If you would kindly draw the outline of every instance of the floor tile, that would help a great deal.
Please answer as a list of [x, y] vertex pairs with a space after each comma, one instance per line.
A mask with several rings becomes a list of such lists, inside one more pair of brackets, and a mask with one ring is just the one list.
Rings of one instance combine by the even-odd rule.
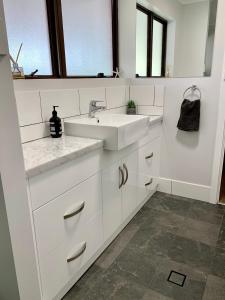
[[136, 283], [133, 282], [117, 273], [113, 271], [107, 271], [104, 275], [100, 277], [97, 283], [87, 294], [85, 300], [106, 300], [110, 299], [117, 300], [135, 300], [142, 299], [146, 291], [145, 287], [140, 286]]
[[164, 211], [168, 212], [172, 212], [178, 215], [185, 216], [187, 215], [189, 210], [191, 207], [193, 200], [191, 199], [184, 198], [168, 194], [161, 193], [157, 192], [147, 203], [146, 206], [151, 208], [155, 208], [155, 209]]
[[[144, 230], [156, 228], [163, 228], [167, 231], [176, 234], [179, 230], [179, 229], [184, 227], [184, 222], [185, 218], [176, 214], [172, 212], [167, 212], [161, 211], [154, 209], [150, 209], [148, 212], [148, 218], [146, 218], [146, 220], [140, 227], [141, 230]], [[150, 230], [148, 231], [151, 232]]]
[[225, 217], [224, 215], [223, 219], [219, 234], [219, 235], [217, 243], [217, 247], [221, 248], [225, 250]]
[[165, 296], [159, 293], [152, 290], [148, 290], [145, 294], [143, 298], [141, 299], [144, 300], [172, 300], [174, 299]]
[[221, 205], [215, 205], [200, 201], [194, 201], [188, 213], [188, 217], [196, 220], [208, 222], [214, 224], [219, 224], [219, 226], [222, 222], [223, 217], [224, 213], [225, 212], [223, 208], [221, 208]]
[[214, 255], [214, 248], [207, 245], [198, 241], [195, 241], [178, 236], [175, 235], [168, 232], [163, 228], [157, 227], [152, 235], [149, 231], [139, 230], [130, 242], [127, 247], [130, 247], [140, 255], [143, 255], [151, 259], [151, 256], [156, 256], [170, 259], [181, 263], [185, 263], [191, 266], [204, 272], [210, 271], [211, 261]]
[[145, 207], [142, 207], [140, 211], [136, 214], [129, 224], [130, 227], [130, 224], [135, 224], [135, 225], [140, 227], [143, 224], [148, 220], [149, 220], [150, 207], [149, 209], [147, 206], [143, 206]]
[[211, 274], [225, 279], [225, 250], [218, 248], [215, 250], [215, 254], [212, 260], [211, 270]]
[[202, 300], [224, 300], [225, 298], [225, 280], [222, 279], [211, 275], [209, 275], [207, 279], [207, 281], [205, 291]]
[[[187, 265], [178, 263], [174, 261], [163, 259], [157, 271], [151, 284], [151, 289], [152, 289], [164, 295], [173, 299], [179, 300], [183, 299], [188, 300], [198, 300], [202, 299], [206, 283], [207, 276], [203, 272], [197, 271], [193, 269]], [[171, 270], [173, 270], [182, 274], [186, 275], [186, 279], [183, 287], [176, 285], [172, 283], [167, 280]]]
[[134, 223], [132, 223], [127, 226], [121, 233], [112, 243], [103, 253], [98, 259], [95, 264], [99, 266], [103, 269], [106, 269], [110, 267], [110, 266], [122, 251], [126, 246], [131, 239], [138, 230], [140, 228]]
[[204, 243], [211, 246], [216, 246], [218, 239], [220, 230], [220, 226], [217, 224], [213, 224], [206, 222], [195, 220], [188, 218], [186, 218], [183, 224], [183, 226], [180, 226], [176, 232], [177, 235], [190, 239]]
[[151, 282], [153, 279], [155, 275], [155, 273], [159, 263], [159, 258], [152, 260], [148, 258], [143, 255], [138, 255], [140, 254], [135, 251], [135, 249], [130, 248], [126, 248], [116, 260], [112, 266], [111, 269], [115, 272], [121, 275], [125, 278], [134, 282], [142, 285], [146, 287], [146, 288], [150, 288], [151, 284]]

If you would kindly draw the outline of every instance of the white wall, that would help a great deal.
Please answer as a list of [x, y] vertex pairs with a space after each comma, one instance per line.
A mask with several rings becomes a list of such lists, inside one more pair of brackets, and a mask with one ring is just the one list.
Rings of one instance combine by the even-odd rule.
[[175, 61], [174, 70], [174, 77], [188, 77], [203, 76], [205, 71], [205, 60], [206, 44], [208, 28], [209, 16], [209, 1], [202, 1], [204, 2], [195, 3], [187, 5], [183, 5], [182, 14], [181, 30], [181, 34], [178, 42], [179, 44], [179, 52], [177, 52]]
[[134, 78], [136, 73], [136, 0], [118, 0], [119, 26], [119, 61], [121, 76], [124, 78]]

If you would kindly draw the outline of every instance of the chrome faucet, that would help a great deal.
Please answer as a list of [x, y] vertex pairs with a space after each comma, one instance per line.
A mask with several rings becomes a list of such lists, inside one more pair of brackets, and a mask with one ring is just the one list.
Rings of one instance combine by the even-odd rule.
[[90, 100], [89, 107], [89, 118], [93, 118], [95, 117], [95, 113], [98, 111], [105, 110], [106, 108], [106, 106], [97, 106], [96, 104], [101, 102], [105, 102], [104, 101], [100, 101], [92, 100], [91, 102]]

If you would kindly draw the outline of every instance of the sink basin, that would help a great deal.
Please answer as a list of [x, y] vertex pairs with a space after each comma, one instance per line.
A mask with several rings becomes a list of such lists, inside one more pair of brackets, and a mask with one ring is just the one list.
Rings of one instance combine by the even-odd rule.
[[133, 115], [111, 114], [101, 114], [94, 118], [77, 118], [68, 120], [64, 122], [65, 128], [65, 134], [74, 136], [85, 137], [104, 140], [104, 148], [108, 150], [119, 150], [135, 142], [145, 135], [148, 129], [149, 120], [148, 116]]

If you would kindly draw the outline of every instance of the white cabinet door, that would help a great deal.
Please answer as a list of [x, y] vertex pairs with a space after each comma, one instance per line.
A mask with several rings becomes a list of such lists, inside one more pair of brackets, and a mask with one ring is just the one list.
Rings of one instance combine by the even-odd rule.
[[121, 190], [120, 186], [122, 181], [121, 171], [119, 170], [120, 166], [120, 162], [113, 163], [113, 165], [102, 171], [102, 185], [103, 207], [103, 222], [104, 240], [107, 240], [118, 228], [122, 222], [122, 203]]
[[137, 191], [138, 173], [139, 169], [138, 164], [138, 151], [136, 150], [122, 160], [122, 164], [124, 175], [124, 184], [122, 190], [122, 200], [123, 216], [123, 220], [124, 220], [134, 211], [137, 206], [138, 201], [137, 197], [138, 197]]

